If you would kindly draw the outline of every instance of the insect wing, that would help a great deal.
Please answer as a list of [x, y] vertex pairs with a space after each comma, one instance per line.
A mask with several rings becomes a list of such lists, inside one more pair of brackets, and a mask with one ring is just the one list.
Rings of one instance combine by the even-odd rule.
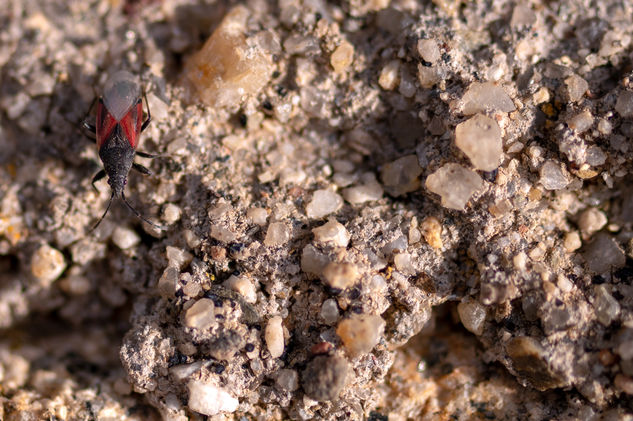
[[136, 105], [131, 108], [127, 114], [123, 116], [119, 123], [120, 123], [123, 133], [133, 149], [135, 149], [138, 145], [138, 141], [141, 130], [142, 122], [142, 101], [139, 99]]
[[114, 117], [108, 110], [105, 105], [102, 99], [100, 97], [97, 108], [96, 130], [97, 144], [97, 148], [100, 149], [108, 138], [111, 136], [114, 129], [118, 122]]

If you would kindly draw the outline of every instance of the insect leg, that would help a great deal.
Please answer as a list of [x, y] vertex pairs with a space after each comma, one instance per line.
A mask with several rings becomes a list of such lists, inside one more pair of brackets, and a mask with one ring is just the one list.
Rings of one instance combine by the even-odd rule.
[[142, 165], [137, 163], [133, 163], [133, 169], [134, 169], [144, 175], [152, 175], [152, 172], [147, 168]]
[[93, 188], [97, 193], [98, 191], [98, 190], [95, 185], [96, 182], [100, 180], [106, 176], [105, 170], [100, 170], [93, 178], [91, 183]]
[[143, 216], [127, 201], [123, 192], [121, 192], [121, 197], [124, 202], [127, 206], [138, 218], [152, 226], [158, 229], [165, 229], [165, 227], [159, 225], [155, 223], [154, 223]]
[[143, 132], [147, 127], [151, 121], [151, 114], [148, 101], [147, 102], [147, 97], [145, 92], [143, 92], [143, 96], [145, 99], [145, 100], [147, 107], [147, 118], [143, 123], [141, 128], [141, 132]]
[[155, 154], [151, 154], [139, 151], [136, 151], [136, 154], [144, 158], [152, 158], [152, 159], [160, 156], [161, 155]]
[[102, 216], [98, 221], [90, 230], [88, 233], [90, 233], [96, 229], [105, 217], [109, 210], [113, 200], [115, 194], [113, 190], [106, 209]]
[[[88, 116], [90, 115], [91, 111], [94, 107], [95, 104], [99, 97], [95, 97], [90, 106], [88, 111], [84, 117], [81, 126], [84, 130], [86, 135], [90, 138], [94, 140], [96, 139], [96, 125], [92, 123], [88, 122]], [[89, 133], [90, 135], [87, 134]]]

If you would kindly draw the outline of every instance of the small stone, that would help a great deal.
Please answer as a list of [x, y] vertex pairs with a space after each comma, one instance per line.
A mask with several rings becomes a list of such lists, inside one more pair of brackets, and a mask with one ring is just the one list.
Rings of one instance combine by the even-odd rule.
[[328, 244], [328, 243], [338, 247], [346, 247], [348, 244], [350, 239], [350, 235], [347, 231], [344, 225], [341, 224], [334, 219], [330, 219], [327, 223], [312, 230], [316, 242], [321, 243]]
[[480, 337], [483, 333], [486, 316], [486, 309], [482, 304], [475, 300], [467, 300], [459, 303], [457, 309], [460, 319], [465, 328], [476, 335]]
[[236, 411], [239, 405], [239, 401], [223, 389], [214, 384], [200, 380], [192, 379], [186, 384], [189, 392], [188, 406], [191, 410], [207, 416], [213, 416], [223, 412], [227, 412], [231, 413]]
[[88, 279], [83, 276], [79, 275], [72, 275], [64, 278], [59, 281], [60, 288], [65, 292], [71, 295], [82, 295], [87, 293], [91, 291], [92, 287], [91, 283]]
[[268, 322], [265, 329], [264, 335], [267, 348], [272, 358], [278, 358], [282, 356], [284, 349], [284, 336], [282, 322], [282, 318], [279, 316], [273, 316]]
[[619, 268], [624, 266], [626, 262], [626, 257], [624, 253], [617, 244], [614, 239], [605, 233], [598, 233], [591, 244], [588, 245], [584, 253], [584, 257], [587, 262], [589, 269], [595, 273], [606, 273], [610, 271], [614, 268]]
[[614, 381], [614, 386], [620, 391], [625, 394], [629, 395], [633, 395], [633, 378], [622, 374], [616, 374]]
[[337, 399], [347, 383], [347, 379], [352, 372], [349, 364], [345, 359], [339, 356], [328, 356], [322, 355], [316, 357], [310, 362], [302, 373], [302, 386], [307, 396], [318, 401], [327, 401]]
[[564, 188], [571, 182], [568, 178], [567, 173], [559, 162], [553, 160], [549, 160], [544, 163], [540, 170], [540, 182], [546, 190], [559, 190]]
[[168, 261], [168, 265], [176, 268], [181, 270], [189, 264], [193, 258], [192, 254], [182, 249], [176, 247], [170, 246], [166, 246], [166, 257]]
[[518, 252], [513, 258], [513, 264], [515, 268], [519, 271], [525, 271], [527, 263], [527, 255], [523, 252]]
[[529, 27], [536, 23], [536, 15], [535, 13], [528, 4], [523, 4], [519, 3], [514, 7], [512, 15], [510, 22], [510, 26], [513, 28]]
[[578, 133], [582, 133], [591, 128], [593, 124], [593, 117], [590, 111], [586, 110], [574, 115], [567, 119], [567, 123], [568, 127]]
[[417, 155], [408, 155], [382, 166], [381, 173], [381, 179], [387, 191], [394, 196], [398, 196], [420, 189], [420, 183], [419, 176], [423, 171], [419, 164]]
[[230, 361], [234, 356], [245, 344], [244, 336], [235, 330], [228, 329], [226, 330], [222, 330], [218, 336], [208, 345], [208, 349], [206, 349], [206, 353], [217, 360], [223, 360]]
[[337, 211], [343, 206], [343, 200], [340, 195], [330, 190], [323, 189], [315, 191], [311, 200], [306, 207], [307, 216], [312, 219], [319, 219]]
[[279, 246], [285, 244], [289, 241], [291, 236], [291, 232], [290, 228], [286, 223], [280, 222], [276, 222], [270, 224], [268, 228], [264, 242], [265, 245], [270, 247], [273, 246]]
[[475, 81], [468, 88], [461, 100], [461, 110], [464, 115], [470, 115], [495, 111], [500, 112], [513, 112], [516, 108], [511, 99], [502, 87], [498, 86], [491, 82], [480, 83]]
[[455, 133], [457, 147], [466, 154], [476, 169], [487, 171], [492, 171], [498, 167], [503, 153], [501, 134], [501, 130], [495, 120], [482, 114], [478, 114], [468, 120], [457, 125]]
[[581, 213], [578, 222], [578, 226], [583, 234], [588, 237], [592, 235], [596, 232], [600, 230], [606, 225], [608, 221], [606, 215], [601, 211], [596, 208], [591, 207], [585, 210]]
[[301, 258], [301, 268], [303, 272], [316, 275], [321, 275], [325, 266], [329, 264], [330, 262], [329, 258], [323, 253], [318, 250], [312, 245], [308, 245], [304, 247]]
[[394, 264], [397, 270], [402, 273], [408, 275], [413, 275], [416, 271], [414, 264], [413, 266], [412, 256], [408, 253], [398, 253], [394, 255]]
[[435, 249], [440, 249], [444, 246], [441, 238], [442, 226], [439, 220], [433, 216], [429, 216], [424, 219], [420, 225], [420, 230], [426, 241], [429, 245]]
[[320, 316], [326, 324], [331, 325], [335, 324], [338, 320], [339, 316], [339, 311], [337, 302], [333, 299], [326, 299], [321, 306]]
[[219, 223], [212, 223], [210, 231], [210, 236], [216, 240], [225, 243], [230, 243], [236, 240], [236, 236], [230, 229], [226, 228], [223, 224]]
[[418, 53], [422, 59], [428, 63], [435, 64], [441, 57], [441, 53], [438, 44], [435, 40], [429, 39], [419, 39], [417, 45], [417, 49]]
[[592, 166], [598, 166], [602, 165], [606, 162], [607, 156], [599, 146], [593, 145], [587, 148], [586, 153], [586, 163]]
[[561, 386], [565, 384], [562, 378], [551, 370], [547, 360], [547, 353], [541, 344], [535, 338], [523, 336], [519, 336], [511, 339], [506, 346], [506, 350], [512, 362], [513, 367], [519, 375], [529, 381], [532, 386], [541, 391]]
[[224, 283], [225, 286], [230, 289], [239, 293], [244, 299], [247, 303], [254, 304], [257, 300], [257, 293], [256, 288], [253, 282], [248, 278], [240, 276], [231, 275]]
[[382, 197], [384, 192], [382, 186], [376, 181], [362, 185], [350, 187], [343, 190], [343, 196], [345, 200], [354, 205], [357, 205], [372, 201], [380, 200]]
[[299, 385], [299, 380], [298, 371], [291, 369], [281, 369], [277, 371], [275, 380], [277, 385], [285, 392], [293, 392], [298, 389]]
[[180, 207], [172, 203], [168, 203], [163, 210], [163, 219], [166, 223], [171, 225], [178, 221], [181, 217], [182, 211]]
[[624, 118], [633, 117], [633, 92], [628, 91], [624, 91], [619, 95], [615, 106], [615, 110]]
[[387, 90], [393, 90], [399, 85], [400, 64], [400, 60], [392, 60], [385, 65], [382, 69], [379, 78], [378, 83], [382, 89]]
[[425, 184], [428, 190], [441, 196], [441, 204], [448, 209], [463, 210], [473, 194], [484, 187], [483, 179], [475, 172], [453, 163], [449, 163], [444, 165], [435, 172], [427, 177]]
[[257, 225], [262, 226], [266, 224], [268, 216], [266, 209], [259, 207], [254, 208], [250, 208], [247, 212], [247, 218], [253, 223]]
[[423, 64], [419, 63], [417, 67], [418, 73], [418, 81], [421, 87], [425, 89], [430, 89], [442, 81], [442, 76], [438, 68], [425, 66]]
[[112, 234], [112, 240], [115, 245], [117, 245], [120, 249], [125, 250], [133, 247], [140, 243], [140, 238], [137, 233], [133, 230], [127, 227], [117, 226], [114, 230]]
[[336, 73], [342, 73], [346, 71], [353, 61], [354, 53], [354, 49], [353, 45], [346, 41], [344, 41], [335, 49], [330, 58], [330, 63], [332, 67]]
[[385, 323], [383, 319], [378, 315], [362, 314], [360, 315], [354, 314], [351, 318], [341, 321], [336, 330], [337, 335], [340, 337], [346, 349], [351, 357], [355, 357], [364, 354], [369, 353], [378, 343], [384, 331]]
[[211, 328], [216, 323], [215, 314], [215, 306], [213, 300], [206, 298], [202, 298], [194, 303], [194, 304], [185, 311], [184, 322], [185, 326], [196, 329], [201, 331], [205, 331]]
[[189, 230], [184, 230], [184, 238], [187, 245], [190, 249], [194, 249], [198, 247], [201, 243], [201, 240], [193, 231]]
[[585, 94], [589, 88], [589, 84], [581, 77], [575, 74], [573, 74], [565, 79], [565, 93], [568, 100], [572, 102], [576, 102], [580, 101]]
[[46, 244], [44, 244], [34, 253], [31, 259], [31, 274], [44, 286], [48, 286], [62, 274], [66, 267], [66, 263], [62, 253]]
[[347, 263], [340, 263], [332, 262], [325, 267], [322, 277], [326, 285], [330, 286], [331, 288], [343, 290], [353, 286], [359, 279], [359, 274], [355, 265]]
[[601, 119], [598, 121], [597, 128], [598, 130], [602, 135], [607, 136], [611, 134], [613, 129], [613, 126], [611, 122], [605, 119]]
[[176, 285], [178, 281], [179, 271], [176, 267], [168, 266], [164, 271], [158, 281], [157, 287], [159, 291], [160, 295], [166, 298], [170, 298], [174, 296], [176, 289]]
[[208, 40], [204, 44], [201, 50], [192, 56], [185, 64], [184, 79], [197, 94], [202, 101], [211, 106], [221, 107], [225, 106], [234, 107], [239, 105], [245, 96], [255, 95], [267, 84], [272, 74], [273, 66], [271, 55], [265, 50], [257, 37], [246, 38], [245, 34], [249, 33], [247, 23], [250, 13], [246, 7], [240, 5], [230, 10]]
[[572, 252], [579, 249], [583, 245], [579, 234], [576, 230], [565, 234], [564, 240], [563, 241], [563, 245], [567, 252]]
[[593, 304], [596, 311], [596, 315], [599, 322], [605, 326], [609, 326], [618, 316], [620, 312], [620, 306], [618, 302], [609, 292], [605, 284], [595, 286], [595, 300]]

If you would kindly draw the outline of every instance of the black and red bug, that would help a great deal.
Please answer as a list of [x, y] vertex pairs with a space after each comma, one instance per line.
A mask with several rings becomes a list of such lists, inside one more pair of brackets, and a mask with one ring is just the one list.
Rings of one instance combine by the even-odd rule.
[[159, 229], [163, 228], [144, 217], [126, 200], [124, 190], [129, 172], [133, 168], [146, 176], [152, 173], [145, 167], [133, 161], [136, 155], [153, 159], [156, 156], [137, 151], [140, 135], [147, 127], [152, 119], [148, 104], [147, 111], [147, 117], [143, 122], [143, 111], [142, 98], [147, 103], [146, 95], [141, 93], [141, 88], [135, 77], [127, 71], [118, 71], [111, 76], [105, 84], [103, 95], [98, 98], [95, 125], [84, 121], [83, 126], [95, 136], [98, 153], [104, 168], [95, 175], [92, 180], [92, 185], [96, 191], [95, 182], [107, 176], [111, 191], [111, 195], [106, 209], [103, 215], [91, 230], [95, 229], [106, 216], [115, 197], [120, 197], [130, 210], [139, 218], [145, 222]]

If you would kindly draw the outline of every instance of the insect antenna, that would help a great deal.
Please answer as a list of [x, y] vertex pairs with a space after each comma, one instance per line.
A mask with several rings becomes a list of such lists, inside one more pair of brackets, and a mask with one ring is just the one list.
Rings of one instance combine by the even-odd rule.
[[88, 233], [90, 233], [96, 229], [105, 217], [109, 210], [115, 195], [113, 191], [110, 198], [106, 209], [102, 216], [94, 226], [90, 229]]
[[157, 224], [149, 220], [142, 215], [127, 201], [123, 192], [121, 192], [121, 197], [124, 202], [127, 206], [138, 218], [152, 226], [158, 229], [165, 229], [164, 227]]

